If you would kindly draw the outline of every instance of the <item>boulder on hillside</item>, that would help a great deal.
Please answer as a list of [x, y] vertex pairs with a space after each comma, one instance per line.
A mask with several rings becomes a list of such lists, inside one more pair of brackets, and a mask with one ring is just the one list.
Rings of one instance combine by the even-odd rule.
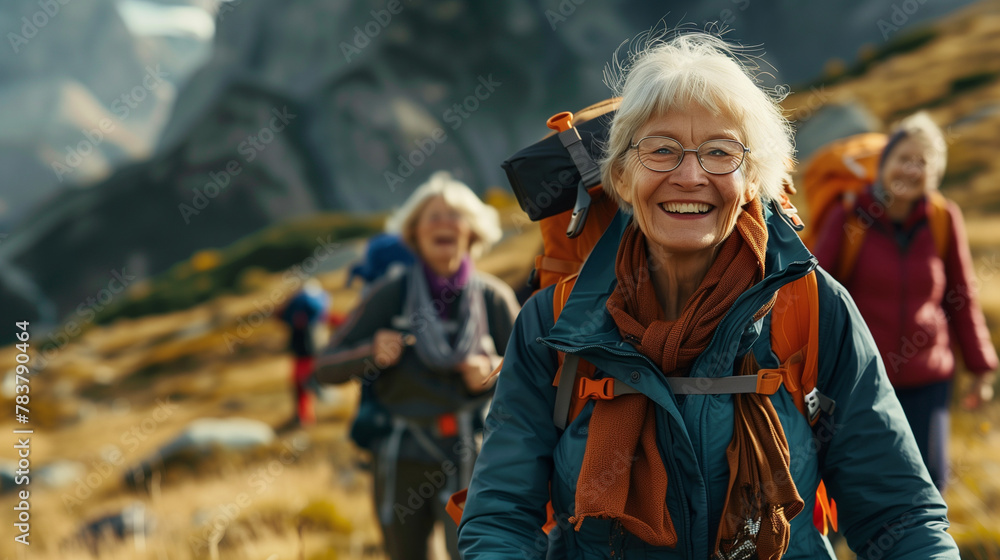
[[128, 486], [144, 486], [149, 484], [150, 478], [154, 471], [167, 472], [174, 468], [183, 468], [189, 471], [197, 470], [203, 462], [218, 454], [237, 453], [269, 444], [275, 439], [275, 431], [267, 424], [257, 420], [242, 418], [228, 418], [224, 419], [205, 418], [192, 421], [173, 439], [150, 456], [126, 471], [124, 479]]
[[863, 106], [857, 103], [850, 103], [825, 105], [817, 110], [808, 118], [797, 123], [795, 137], [795, 143], [797, 150], [797, 159], [801, 162], [807, 162], [813, 153], [823, 146], [835, 140], [856, 134], [881, 130], [882, 126], [878, 119]]

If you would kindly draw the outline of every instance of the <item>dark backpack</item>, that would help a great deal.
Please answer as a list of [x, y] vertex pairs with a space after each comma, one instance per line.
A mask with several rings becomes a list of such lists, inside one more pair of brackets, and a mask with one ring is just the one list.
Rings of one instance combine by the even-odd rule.
[[289, 346], [291, 351], [298, 357], [314, 356], [319, 352], [323, 337], [321, 331], [325, 326], [329, 311], [330, 303], [330, 296], [323, 289], [315, 290], [307, 288], [297, 293], [289, 302], [281, 313], [281, 318], [290, 328], [291, 333]]

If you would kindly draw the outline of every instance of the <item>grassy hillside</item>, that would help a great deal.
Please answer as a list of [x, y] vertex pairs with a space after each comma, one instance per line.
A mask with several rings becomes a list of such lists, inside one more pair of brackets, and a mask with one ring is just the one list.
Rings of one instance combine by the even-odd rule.
[[[252, 282], [213, 285], [214, 297], [182, 309], [133, 318], [122, 315], [88, 330], [49, 356], [45, 370], [31, 380], [32, 469], [66, 459], [81, 462], [87, 470], [65, 488], [48, 488], [34, 478], [31, 488], [31, 559], [93, 558], [93, 542], [78, 537], [83, 524], [139, 500], [157, 520], [155, 532], [146, 539], [103, 539], [99, 544], [99, 558], [296, 558], [380, 557], [380, 542], [371, 507], [370, 476], [357, 465], [366, 460], [345, 437], [357, 398], [357, 387], [350, 385], [329, 390], [326, 402], [317, 403], [319, 425], [307, 431], [280, 432], [275, 443], [248, 453], [221, 452], [173, 465], [136, 489], [122, 481], [129, 468], [175, 437], [183, 427], [196, 418], [247, 417], [280, 427], [293, 415], [285, 327], [269, 311], [277, 293], [289, 297], [305, 279], [292, 272], [311, 256], [308, 252], [304, 259], [272, 273], [256, 266]], [[506, 236], [477, 266], [516, 286], [523, 285], [541, 240], [538, 230], [506, 197], [495, 193], [488, 198], [501, 209]], [[346, 313], [356, 304], [358, 286], [347, 287], [345, 266], [317, 275], [332, 295], [335, 312]], [[248, 241], [221, 251], [215, 270], [257, 251]], [[6, 539], [0, 542], [0, 556], [21, 559], [19, 546]], [[181, 282], [196, 263], [180, 263], [165, 281]], [[0, 348], [0, 363], [14, 363], [16, 348]], [[9, 512], [16, 502], [12, 495], [3, 495], [0, 507]], [[13, 409], [13, 396], [5, 391], [0, 406]], [[4, 415], [0, 430], [21, 428]], [[299, 228], [306, 240], [315, 233], [309, 224]], [[272, 245], [279, 243], [265, 232], [256, 239]]]
[[[306, 431], [283, 431], [272, 445], [246, 453], [217, 453], [169, 468], [135, 488], [122, 482], [125, 472], [197, 418], [247, 417], [280, 427], [292, 414], [285, 327], [273, 317], [276, 307], [300, 286], [317, 238], [336, 233], [341, 252], [315, 269], [339, 312], [347, 313], [357, 301], [357, 287], [345, 287], [346, 269], [338, 260], [357, 253], [361, 242], [350, 240], [378, 229], [377, 218], [320, 217], [272, 229], [217, 252], [201, 253], [148, 284], [133, 286], [121, 305], [103, 312], [98, 323], [46, 356], [46, 368], [31, 381], [32, 470], [66, 459], [80, 462], [84, 469], [67, 487], [47, 488], [35, 477], [31, 487], [32, 529], [30, 554], [7, 538], [0, 541], [3, 558], [62, 559], [108, 558], [137, 559], [281, 559], [382, 558], [371, 503], [371, 476], [357, 466], [364, 458], [346, 439], [347, 422], [354, 410], [358, 389], [352, 385], [330, 390], [327, 401], [318, 403], [319, 425]], [[911, 31], [850, 69], [835, 71], [786, 101], [791, 114], [805, 115], [815, 109], [819, 90], [824, 103], [860, 102], [886, 123], [923, 107], [949, 132], [950, 152], [945, 192], [965, 209], [982, 297], [995, 343], [1000, 344], [1000, 162], [1000, 91], [998, 45], [1000, 41], [1000, 9], [995, 2], [978, 4], [928, 29]], [[963, 547], [965, 558], [1000, 558], [1000, 402], [976, 413], [956, 409], [953, 419], [953, 483], [948, 495], [953, 534]], [[507, 236], [478, 266], [517, 287], [522, 286], [541, 241], [539, 232], [507, 197], [494, 192], [489, 200], [501, 209]], [[138, 501], [158, 520], [155, 530], [146, 538], [85, 540], [78, 537], [84, 523]], [[0, 348], [0, 364], [14, 364], [15, 347]], [[10, 410], [14, 404], [9, 385], [0, 394], [0, 407]], [[17, 500], [0, 495], [0, 510], [10, 513]], [[1, 416], [0, 432], [18, 428], [9, 415]]]

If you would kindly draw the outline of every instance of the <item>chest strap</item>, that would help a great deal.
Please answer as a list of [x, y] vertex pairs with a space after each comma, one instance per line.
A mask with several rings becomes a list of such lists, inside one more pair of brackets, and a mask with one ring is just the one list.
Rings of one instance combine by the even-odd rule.
[[[777, 369], [761, 369], [756, 376], [735, 376], [715, 378], [697, 377], [667, 377], [666, 380], [674, 394], [697, 395], [754, 393], [768, 395], [772, 395], [782, 386], [783, 376]], [[641, 392], [626, 384], [617, 382], [614, 378], [607, 377], [600, 379], [581, 378], [578, 387], [578, 399], [610, 400], [619, 395], [636, 394]]]

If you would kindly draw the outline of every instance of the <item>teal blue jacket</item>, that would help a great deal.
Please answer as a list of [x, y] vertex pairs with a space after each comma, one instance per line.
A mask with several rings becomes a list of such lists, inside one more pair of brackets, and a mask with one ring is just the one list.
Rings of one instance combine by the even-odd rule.
[[[557, 322], [553, 325], [552, 288], [541, 291], [527, 302], [517, 319], [486, 425], [486, 436], [475, 469], [458, 536], [464, 559], [608, 558], [614, 549], [626, 558], [707, 559], [712, 553], [729, 477], [726, 449], [733, 435], [732, 395], [687, 395], [681, 400], [674, 395], [656, 365], [623, 341], [604, 304], [617, 283], [614, 266], [619, 240], [628, 218], [619, 213], [588, 259]], [[861, 559], [958, 559], [958, 551], [947, 531], [946, 506], [930, 479], [868, 329], [846, 290], [819, 268], [819, 391], [836, 401], [835, 412], [811, 428], [784, 388], [771, 397], [789, 444], [791, 474], [806, 507], [791, 523], [790, 545], [784, 559], [836, 558], [826, 540], [811, 522], [816, 489], [821, 477], [838, 505], [840, 529]], [[552, 422], [556, 388], [551, 384], [557, 367], [557, 350], [577, 354], [597, 367], [598, 376], [610, 376], [644, 393], [656, 403], [657, 441], [668, 475], [667, 505], [679, 539], [675, 548], [655, 548], [607, 521], [588, 518], [577, 532], [569, 523], [585, 447], [593, 402], [562, 432]], [[695, 361], [690, 374], [695, 377], [731, 376], [736, 358], [752, 351], [762, 368], [779, 366], [770, 346], [770, 314], [755, 322], [753, 316], [781, 286], [816, 269], [816, 261], [783, 218], [765, 209], [769, 235], [764, 279], [741, 295], [723, 319], [706, 351]], [[558, 525], [548, 536], [541, 531], [550, 491]]]

